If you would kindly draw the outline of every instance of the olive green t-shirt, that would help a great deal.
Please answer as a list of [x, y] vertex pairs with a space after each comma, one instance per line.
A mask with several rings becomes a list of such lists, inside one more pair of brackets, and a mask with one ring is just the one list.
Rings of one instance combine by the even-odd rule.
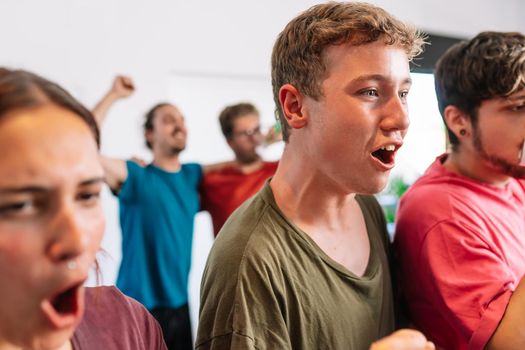
[[394, 331], [394, 315], [392, 291], [387, 252], [388, 241], [383, 213], [373, 196], [355, 196], [364, 215], [370, 242], [370, 257], [364, 276], [358, 277], [326, 255], [309, 236], [287, 220], [276, 204], [268, 181], [263, 189], [254, 197], [241, 206], [228, 220], [215, 241], [205, 268], [201, 289], [200, 319], [196, 344], [196, 349], [308, 349], [353, 350], [368, 349], [373, 341]]

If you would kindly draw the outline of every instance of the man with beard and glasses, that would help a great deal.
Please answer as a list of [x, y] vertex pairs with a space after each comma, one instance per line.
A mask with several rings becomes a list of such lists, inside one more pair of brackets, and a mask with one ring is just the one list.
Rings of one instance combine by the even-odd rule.
[[409, 189], [400, 202], [395, 239], [395, 245], [400, 264], [400, 274], [410, 315], [415, 325], [440, 347], [447, 349], [525, 349], [525, 283], [523, 279], [525, 271], [525, 184], [522, 163], [525, 134], [525, 36], [519, 33], [482, 32], [471, 40], [459, 43], [450, 48], [438, 62], [435, 74], [438, 104], [448, 132], [451, 150], [437, 159], [420, 179]]
[[224, 108], [219, 115], [219, 120], [222, 132], [229, 146], [235, 155], [235, 160], [206, 168], [204, 177], [201, 186], [202, 209], [210, 213], [213, 223], [214, 234], [217, 235], [227, 219], [233, 211], [262, 188], [267, 179], [273, 175], [277, 169], [278, 161], [264, 161], [258, 153], [257, 148], [265, 140], [276, 141], [280, 136], [273, 127], [265, 137], [261, 131], [259, 111], [250, 103], [238, 103]]
[[[107, 183], [118, 197], [120, 206], [120, 221], [122, 232], [122, 260], [116, 284], [125, 294], [134, 298], [146, 306], [159, 322], [163, 330], [166, 343], [169, 349], [193, 349], [188, 303], [188, 281], [191, 259], [194, 216], [200, 209], [198, 187], [202, 179], [202, 167], [197, 164], [181, 164], [179, 156], [186, 146], [187, 132], [183, 116], [177, 107], [169, 103], [159, 103], [145, 115], [144, 132], [147, 147], [153, 151], [153, 162], [144, 166], [136, 162], [101, 157]], [[100, 126], [112, 104], [117, 100], [130, 95], [134, 91], [130, 78], [119, 76], [115, 79], [112, 87], [95, 108], [93, 112]]]

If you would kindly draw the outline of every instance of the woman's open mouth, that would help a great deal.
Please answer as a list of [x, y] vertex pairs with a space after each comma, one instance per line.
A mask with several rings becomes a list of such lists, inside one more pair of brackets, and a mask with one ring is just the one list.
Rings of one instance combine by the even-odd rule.
[[72, 326], [76, 324], [82, 316], [83, 310], [83, 292], [82, 283], [77, 283], [43, 301], [41, 306], [44, 313], [52, 324], [57, 328], [64, 328]]

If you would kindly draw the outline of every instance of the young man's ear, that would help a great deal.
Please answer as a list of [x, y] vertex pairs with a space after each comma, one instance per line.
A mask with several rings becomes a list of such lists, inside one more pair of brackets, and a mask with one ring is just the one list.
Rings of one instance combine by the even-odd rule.
[[153, 134], [152, 130], [147, 129], [145, 130], [144, 131], [144, 136], [145, 140], [149, 142], [151, 145], [152, 143], [152, 132]]
[[227, 137], [226, 140], [227, 143], [230, 148], [232, 148], [233, 140], [233, 138], [231, 137]]
[[461, 140], [472, 135], [472, 126], [470, 117], [463, 111], [454, 105], [450, 105], [445, 108], [444, 113], [444, 118], [448, 127], [455, 135], [459, 140]]
[[285, 84], [280, 88], [279, 93], [279, 99], [282, 107], [283, 113], [289, 126], [293, 129], [299, 129], [304, 127], [307, 123], [307, 119], [303, 112], [303, 105], [304, 97], [293, 85], [289, 84]]

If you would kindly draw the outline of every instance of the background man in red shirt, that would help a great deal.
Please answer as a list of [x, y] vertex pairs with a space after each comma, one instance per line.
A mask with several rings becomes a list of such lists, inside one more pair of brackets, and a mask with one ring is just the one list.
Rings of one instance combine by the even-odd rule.
[[245, 201], [259, 191], [269, 177], [273, 176], [277, 168], [278, 162], [264, 161], [258, 153], [257, 148], [264, 142], [272, 142], [280, 138], [280, 133], [273, 128], [264, 137], [261, 130], [259, 113], [255, 106], [249, 103], [240, 103], [225, 107], [219, 115], [221, 129], [229, 146], [235, 155], [235, 160], [210, 166], [204, 168], [205, 173], [201, 187], [201, 207], [211, 214], [215, 237], [231, 213]]

